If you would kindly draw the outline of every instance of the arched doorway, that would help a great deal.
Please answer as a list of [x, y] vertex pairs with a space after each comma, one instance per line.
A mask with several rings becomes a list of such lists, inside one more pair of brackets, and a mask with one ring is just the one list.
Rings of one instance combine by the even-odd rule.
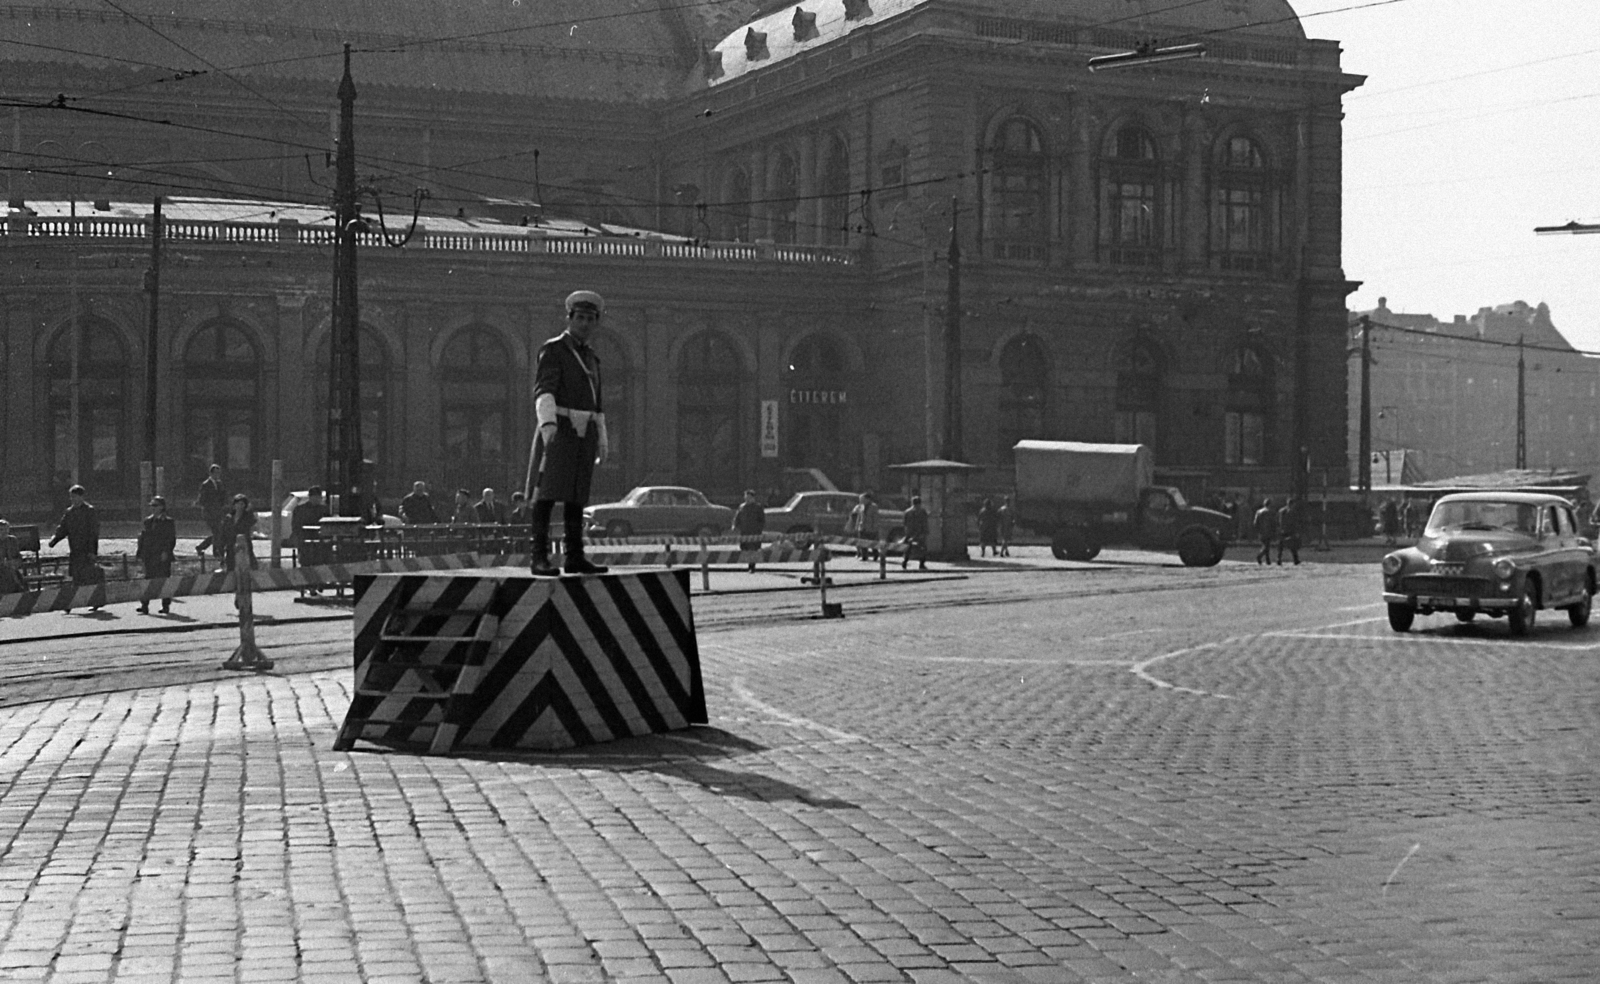
[[690, 338], [684, 345], [678, 359], [678, 482], [700, 489], [708, 495], [723, 499], [735, 498], [744, 484], [740, 461], [740, 448], [743, 364], [732, 342], [719, 332], [707, 331]]
[[784, 449], [782, 459], [786, 467], [820, 469], [841, 488], [857, 485], [858, 463], [852, 429], [849, 425], [849, 389], [845, 358], [838, 342], [826, 334], [816, 333], [804, 337], [794, 348], [784, 372], [786, 395], [781, 442]]
[[211, 464], [221, 465], [230, 487], [240, 491], [261, 492], [262, 480], [260, 454], [260, 378], [262, 359], [254, 338], [239, 323], [217, 320], [204, 326], [190, 338], [184, 353], [184, 422], [185, 446], [184, 481], [188, 488], [197, 488], [206, 477]]
[[73, 328], [69, 324], [52, 337], [47, 353], [49, 383], [48, 410], [51, 421], [52, 449], [51, 496], [64, 498], [66, 488], [76, 481], [86, 486], [92, 498], [136, 493], [130, 486], [132, 467], [128, 460], [127, 351], [116, 329], [105, 320], [81, 316], [78, 326], [78, 408], [74, 430], [73, 395]]
[[510, 454], [508, 425], [510, 405], [512, 365], [506, 345], [496, 331], [483, 326], [470, 326], [452, 336], [443, 350], [440, 367], [444, 500], [456, 488], [466, 488], [475, 495], [485, 487], [494, 487], [507, 501], [511, 490], [521, 490], [526, 466], [525, 454]]
[[1160, 413], [1162, 392], [1163, 362], [1157, 349], [1148, 342], [1139, 341], [1124, 349], [1118, 362], [1114, 438], [1117, 443], [1148, 445], [1159, 460], [1166, 460], [1160, 445]]
[[635, 449], [630, 446], [633, 415], [631, 393], [633, 381], [633, 372], [622, 348], [609, 332], [601, 331], [591, 337], [590, 344], [599, 360], [601, 378], [603, 406], [607, 426], [608, 454], [606, 460], [596, 468], [591, 489], [591, 502], [597, 502], [618, 499], [632, 487], [629, 461], [635, 460]]
[[998, 445], [996, 456], [997, 468], [1011, 469], [1014, 461], [1013, 448], [1018, 440], [1045, 437], [1046, 399], [1050, 376], [1050, 361], [1044, 343], [1035, 334], [1021, 334], [1007, 342], [1000, 354], [999, 365], [1001, 380], [997, 433]]

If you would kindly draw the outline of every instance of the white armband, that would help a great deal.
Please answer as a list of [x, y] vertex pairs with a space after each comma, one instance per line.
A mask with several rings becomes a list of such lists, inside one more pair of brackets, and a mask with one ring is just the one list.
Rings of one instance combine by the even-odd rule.
[[553, 393], [543, 393], [536, 397], [534, 406], [538, 427], [557, 424], [557, 402]]

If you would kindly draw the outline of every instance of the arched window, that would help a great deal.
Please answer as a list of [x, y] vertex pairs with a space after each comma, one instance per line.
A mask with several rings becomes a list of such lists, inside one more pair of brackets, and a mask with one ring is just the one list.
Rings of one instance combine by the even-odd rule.
[[126, 402], [128, 357], [121, 339], [112, 325], [95, 317], [79, 316], [76, 430], [73, 409], [73, 329], [70, 324], [55, 335], [47, 351], [53, 463], [52, 494], [61, 495], [74, 481], [84, 484], [93, 496], [125, 492], [131, 470], [126, 449], [128, 415]]
[[472, 326], [453, 334], [443, 350], [440, 369], [444, 479], [448, 489], [467, 488], [476, 493], [483, 488], [521, 489], [526, 460], [513, 461], [509, 449], [508, 414], [510, 407], [512, 365], [510, 355], [498, 332], [483, 326]]
[[1010, 118], [999, 126], [991, 146], [990, 200], [988, 209], [990, 238], [995, 258], [1038, 262], [1046, 259], [1049, 234], [1048, 165], [1038, 128], [1024, 118]]
[[262, 358], [252, 337], [241, 325], [227, 321], [215, 321], [203, 327], [190, 339], [184, 354], [185, 479], [190, 487], [196, 487], [207, 476], [210, 464], [219, 464], [235, 484], [260, 484], [260, 377]]
[[849, 239], [850, 191], [850, 180], [848, 148], [843, 138], [835, 135], [830, 138], [821, 171], [820, 190], [822, 197], [820, 241], [826, 244], [840, 246], [847, 245]]
[[1156, 144], [1148, 132], [1139, 126], [1125, 126], [1110, 133], [1102, 152], [1101, 171], [1100, 231], [1099, 239], [1103, 261], [1119, 265], [1159, 266], [1165, 235], [1165, 199], [1172, 193], [1164, 186]]
[[591, 500], [596, 502], [619, 498], [632, 487], [627, 462], [635, 458], [629, 445], [633, 418], [632, 401], [633, 372], [623, 349], [609, 331], [601, 330], [591, 336], [590, 345], [599, 361], [601, 378], [603, 408], [607, 424], [608, 456], [594, 472]]
[[1270, 356], [1255, 346], [1245, 345], [1230, 353], [1228, 365], [1229, 383], [1224, 414], [1224, 462], [1233, 465], [1263, 465], [1271, 462], [1271, 441], [1270, 424], [1274, 401], [1272, 362]]
[[781, 154], [773, 170], [773, 183], [770, 197], [775, 200], [771, 203], [772, 235], [775, 242], [783, 244], [797, 243], [799, 216], [799, 202], [798, 169], [793, 157], [787, 154]]
[[1115, 439], [1117, 443], [1147, 445], [1158, 452], [1159, 421], [1162, 391], [1163, 364], [1158, 351], [1147, 342], [1138, 342], [1124, 350], [1118, 363], [1116, 402]]
[[1013, 448], [1018, 440], [1046, 437], [1045, 424], [1047, 392], [1050, 378], [1050, 361], [1043, 342], [1034, 334], [1024, 334], [1011, 339], [1001, 351], [999, 363], [1001, 382], [998, 428], [999, 445], [997, 459], [1001, 467], [1010, 468], [1013, 462]]
[[1263, 153], [1256, 141], [1244, 136], [1233, 136], [1218, 142], [1213, 159], [1213, 197], [1211, 221], [1211, 249], [1214, 267], [1221, 270], [1266, 271], [1269, 267], [1272, 248], [1271, 221], [1273, 191]]
[[678, 365], [678, 480], [710, 494], [732, 495], [742, 488], [739, 452], [741, 393], [743, 378], [743, 365], [733, 344], [721, 333], [706, 331], [688, 339], [680, 354]]
[[[361, 446], [363, 459], [373, 463], [372, 471], [363, 475], [368, 482], [377, 481], [381, 490], [394, 487], [402, 478], [388, 471], [389, 428], [388, 395], [388, 361], [382, 340], [370, 326], [362, 324], [358, 342]], [[326, 456], [330, 393], [330, 335], [323, 337], [318, 349], [310, 403], [315, 409], [311, 444], [314, 455], [303, 470], [320, 481], [326, 480]]]
[[751, 186], [748, 174], [742, 169], [735, 169], [729, 174], [722, 213], [722, 239], [745, 242], [750, 240], [750, 218], [753, 207], [751, 203]]
[[781, 434], [782, 458], [788, 467], [820, 469], [835, 481], [846, 481], [853, 472], [855, 445], [848, 437], [849, 393], [845, 359], [837, 341], [826, 334], [815, 333], [805, 337], [794, 347], [784, 374], [787, 398], [783, 408], [784, 425]]

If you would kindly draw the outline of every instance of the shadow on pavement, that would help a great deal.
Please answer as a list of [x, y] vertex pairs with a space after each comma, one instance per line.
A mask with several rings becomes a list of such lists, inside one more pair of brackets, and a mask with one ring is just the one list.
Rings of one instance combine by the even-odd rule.
[[[762, 802], [795, 802], [822, 809], [858, 809], [858, 804], [826, 796], [759, 773], [720, 768], [706, 760], [766, 751], [766, 747], [713, 727], [696, 726], [686, 730], [623, 739], [578, 748], [552, 751], [467, 749], [449, 753], [448, 758], [618, 772], [648, 772], [693, 783], [712, 793]], [[365, 738], [356, 750], [398, 755], [416, 754], [411, 748]]]

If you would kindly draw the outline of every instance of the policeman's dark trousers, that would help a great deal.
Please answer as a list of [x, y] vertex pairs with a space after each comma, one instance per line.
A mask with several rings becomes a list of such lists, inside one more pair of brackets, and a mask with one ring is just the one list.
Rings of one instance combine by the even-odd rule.
[[[555, 500], [537, 500], [533, 503], [532, 514], [531, 549], [533, 561], [537, 563], [542, 558], [547, 558], [549, 551], [549, 527], [555, 504]], [[563, 507], [565, 556], [569, 559], [583, 557], [583, 505], [578, 502], [564, 502]]]

